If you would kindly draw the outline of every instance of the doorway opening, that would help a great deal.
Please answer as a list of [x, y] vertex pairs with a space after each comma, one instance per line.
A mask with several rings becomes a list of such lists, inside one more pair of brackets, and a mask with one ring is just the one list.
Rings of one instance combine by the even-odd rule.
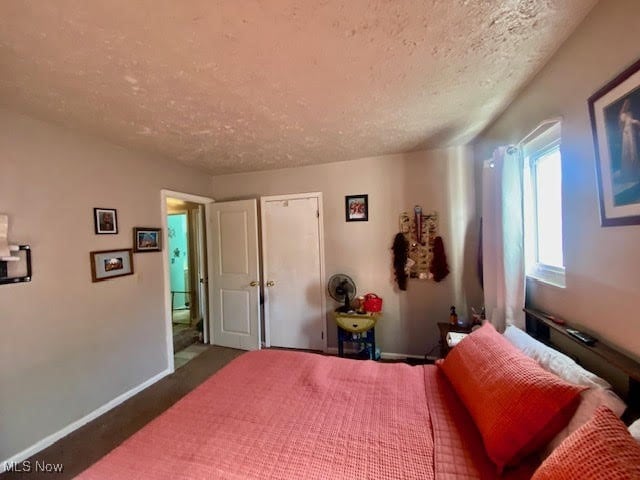
[[163, 192], [163, 202], [166, 231], [165, 268], [165, 293], [168, 298], [168, 315], [170, 323], [170, 331], [168, 335], [169, 365], [171, 370], [180, 368], [205, 350], [208, 342], [207, 327], [206, 256], [204, 218], [204, 203], [207, 199], [171, 192]]

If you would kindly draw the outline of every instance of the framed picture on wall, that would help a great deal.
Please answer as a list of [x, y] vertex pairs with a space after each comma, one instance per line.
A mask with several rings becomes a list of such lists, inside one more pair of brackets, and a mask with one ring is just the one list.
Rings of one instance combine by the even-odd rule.
[[117, 217], [117, 213], [116, 209], [98, 208], [94, 208], [94, 218], [95, 234], [118, 234]]
[[162, 250], [161, 241], [161, 228], [137, 227], [133, 228], [134, 242], [134, 252], [138, 253], [147, 252], [157, 252]]
[[359, 195], [351, 195], [345, 197], [345, 214], [347, 222], [362, 221], [368, 221], [368, 194], [361, 194]]
[[92, 281], [97, 282], [123, 276], [130, 275], [134, 273], [132, 249], [122, 249], [120, 250], [114, 250], [96, 251], [90, 252]]
[[612, 226], [640, 224], [640, 59], [588, 99], [594, 141], [601, 221], [601, 226]]

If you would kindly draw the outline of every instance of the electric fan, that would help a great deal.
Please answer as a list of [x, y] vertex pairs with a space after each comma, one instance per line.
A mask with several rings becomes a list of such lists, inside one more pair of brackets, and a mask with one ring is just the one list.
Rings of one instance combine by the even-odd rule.
[[339, 302], [343, 302], [345, 304], [336, 310], [339, 312], [347, 312], [351, 310], [351, 301], [356, 297], [356, 288], [355, 284], [351, 278], [344, 274], [335, 274], [329, 279], [328, 286], [328, 292], [333, 299]]

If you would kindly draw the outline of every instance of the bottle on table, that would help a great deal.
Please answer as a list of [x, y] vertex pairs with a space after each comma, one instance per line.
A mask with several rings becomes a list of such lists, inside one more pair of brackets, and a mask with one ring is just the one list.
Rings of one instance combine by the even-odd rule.
[[458, 316], [455, 309], [455, 306], [451, 306], [450, 309], [449, 323], [452, 325], [457, 326], [458, 322]]

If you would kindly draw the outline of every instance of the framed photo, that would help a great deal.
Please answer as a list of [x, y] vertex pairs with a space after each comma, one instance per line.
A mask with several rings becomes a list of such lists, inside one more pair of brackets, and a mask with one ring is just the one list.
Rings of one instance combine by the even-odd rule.
[[614, 226], [640, 224], [640, 59], [588, 99], [594, 141], [601, 221], [601, 226]]
[[162, 250], [161, 243], [161, 228], [136, 227], [133, 229], [134, 241], [134, 252], [138, 253], [145, 252], [157, 252]]
[[347, 222], [360, 221], [368, 221], [368, 194], [362, 194], [360, 195], [351, 195], [345, 197], [345, 214]]
[[134, 273], [132, 248], [119, 250], [96, 251], [90, 252], [92, 279], [93, 283], [123, 276], [130, 275]]
[[94, 216], [95, 234], [118, 234], [117, 219], [117, 213], [115, 209], [94, 208]]

